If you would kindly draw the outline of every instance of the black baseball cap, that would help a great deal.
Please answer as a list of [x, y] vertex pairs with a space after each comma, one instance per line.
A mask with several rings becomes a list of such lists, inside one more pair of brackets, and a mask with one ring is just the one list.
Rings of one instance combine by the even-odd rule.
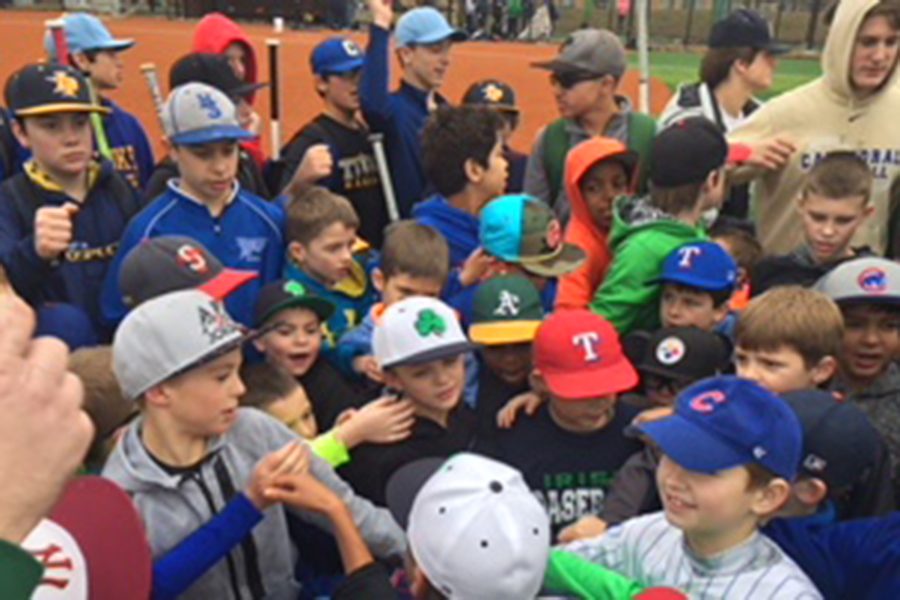
[[212, 86], [234, 99], [245, 98], [257, 90], [267, 85], [266, 83], [248, 83], [240, 79], [234, 72], [227, 57], [221, 54], [201, 53], [191, 53], [180, 58], [171, 68], [169, 74], [169, 87], [173, 89], [186, 83], [199, 82]]
[[496, 110], [519, 114], [515, 92], [511, 86], [494, 78], [473, 83], [464, 94], [462, 101], [462, 105], [482, 106]]
[[661, 329], [650, 335], [642, 333], [627, 336], [624, 342], [626, 354], [632, 358], [639, 372], [643, 375], [648, 374], [688, 383], [718, 375], [728, 370], [732, 348], [728, 340], [720, 334], [703, 330], [696, 327], [673, 327]]
[[765, 51], [773, 55], [784, 54], [790, 50], [787, 46], [777, 43], [772, 37], [768, 22], [758, 13], [749, 9], [741, 8], [733, 12], [723, 19], [715, 23], [711, 29], [708, 41], [708, 48], [734, 48], [747, 47]]
[[262, 288], [256, 304], [255, 315], [255, 327], [262, 327], [273, 315], [287, 308], [305, 308], [314, 312], [320, 320], [325, 321], [334, 313], [335, 307], [333, 303], [316, 295], [300, 282], [295, 280], [283, 279], [266, 285]]
[[5, 89], [5, 99], [8, 108], [16, 118], [62, 113], [110, 113], [108, 109], [92, 101], [87, 83], [83, 75], [73, 68], [57, 64], [35, 64], [26, 66], [16, 72], [8, 79]]
[[660, 187], [675, 187], [705, 181], [711, 172], [724, 166], [728, 160], [729, 148], [724, 135], [713, 122], [703, 117], [692, 117], [677, 122], [666, 128], [655, 137], [652, 145], [649, 177], [653, 185]]
[[803, 431], [803, 452], [799, 471], [825, 481], [831, 490], [840, 490], [850, 487], [860, 479], [863, 473], [875, 463], [879, 450], [880, 436], [864, 413], [856, 405], [837, 401], [834, 395], [825, 391], [812, 389], [784, 394], [783, 398], [797, 416]]
[[128, 253], [122, 264], [119, 280], [119, 287], [126, 305], [134, 307], [146, 301], [170, 292], [188, 289], [199, 289], [218, 301], [222, 300], [239, 287], [258, 277], [257, 272], [225, 268], [219, 260], [201, 244], [191, 238], [183, 236], [161, 236], [145, 239]]

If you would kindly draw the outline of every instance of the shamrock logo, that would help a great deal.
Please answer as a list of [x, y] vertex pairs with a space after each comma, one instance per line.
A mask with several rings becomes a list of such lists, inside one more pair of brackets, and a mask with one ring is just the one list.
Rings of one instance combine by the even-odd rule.
[[73, 98], [77, 97], [80, 87], [78, 79], [69, 74], [64, 71], [57, 71], [47, 80], [55, 85], [54, 93], [66, 97]]
[[415, 329], [421, 337], [426, 337], [433, 334], [437, 336], [442, 336], [445, 332], [447, 328], [447, 324], [444, 318], [431, 308], [421, 310], [418, 314], [415, 324]]
[[289, 280], [283, 287], [283, 291], [295, 297], [302, 297], [306, 295], [306, 291], [305, 286], [301, 283], [294, 280]]

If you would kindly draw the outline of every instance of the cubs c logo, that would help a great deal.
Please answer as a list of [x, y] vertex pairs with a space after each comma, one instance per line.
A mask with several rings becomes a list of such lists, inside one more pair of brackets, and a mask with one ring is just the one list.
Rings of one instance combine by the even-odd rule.
[[861, 289], [866, 292], [873, 293], [885, 292], [888, 283], [887, 278], [887, 274], [880, 268], [874, 267], [865, 270], [860, 274], [857, 281]]
[[573, 346], [580, 347], [583, 352], [585, 362], [597, 362], [600, 358], [598, 352], [600, 341], [600, 337], [598, 333], [593, 331], [589, 331], [574, 335], [572, 339]]
[[702, 249], [696, 246], [686, 246], [677, 250], [679, 258], [678, 267], [687, 269], [692, 268], [694, 259], [702, 254]]
[[185, 244], [179, 247], [177, 251], [177, 261], [180, 266], [185, 267], [197, 273], [204, 274], [208, 272], [208, 265], [205, 257], [199, 249], [193, 246]]
[[717, 405], [722, 404], [726, 402], [726, 398], [723, 392], [716, 390], [712, 390], [702, 393], [691, 400], [690, 405], [691, 409], [699, 413], [708, 414], [714, 411]]

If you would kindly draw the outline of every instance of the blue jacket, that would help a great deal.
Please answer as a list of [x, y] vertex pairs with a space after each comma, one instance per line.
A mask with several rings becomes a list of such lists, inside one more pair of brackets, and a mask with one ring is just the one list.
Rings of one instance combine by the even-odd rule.
[[101, 103], [113, 111], [103, 118], [103, 122], [107, 138], [112, 154], [112, 161], [118, 171], [125, 176], [135, 189], [142, 190], [154, 169], [155, 163], [151, 146], [144, 128], [135, 116], [124, 110], [115, 103], [103, 97]]
[[170, 180], [167, 191], [145, 208], [128, 226], [103, 290], [102, 304], [104, 317], [113, 324], [121, 320], [128, 311], [119, 289], [119, 272], [124, 257], [143, 239], [167, 235], [179, 235], [191, 237], [202, 244], [227, 267], [258, 272], [259, 277], [238, 289], [226, 299], [225, 304], [230, 316], [248, 326], [252, 326], [256, 300], [262, 286], [280, 277], [285, 249], [283, 234], [284, 213], [277, 205], [266, 202], [236, 185], [235, 197], [219, 217], [213, 217], [207, 207], [181, 192], [177, 180]]
[[[430, 113], [427, 104], [428, 93], [402, 82], [397, 92], [389, 93], [389, 44], [390, 32], [372, 24], [362, 73], [359, 93], [363, 113], [372, 131], [384, 134], [384, 145], [390, 167], [392, 181], [401, 217], [408, 218], [414, 205], [423, 197], [426, 186], [426, 179], [421, 161], [422, 151], [420, 137], [424, 124]], [[436, 95], [434, 100], [441, 105], [447, 102], [443, 97]]]
[[12, 115], [5, 109], [0, 107], [0, 182], [20, 172], [23, 164], [30, 155], [30, 152], [23, 148], [18, 142], [12, 130]]
[[116, 173], [108, 161], [92, 165], [90, 190], [74, 220], [73, 242], [60, 260], [46, 261], [37, 255], [34, 237], [34, 221], [37, 209], [44, 206], [58, 206], [77, 202], [39, 173], [33, 162], [26, 163], [25, 171], [9, 179], [0, 186], [0, 260], [15, 291], [34, 307], [50, 302], [71, 304], [83, 309], [91, 319], [99, 339], [107, 339], [109, 333], [104, 326], [100, 308], [101, 289], [129, 220], [140, 211], [140, 201], [136, 192]]
[[830, 505], [812, 517], [775, 519], [761, 530], [788, 554], [810, 578], [826, 599], [884, 599], [900, 597], [900, 511], [885, 516], [835, 523], [835, 509]]
[[374, 319], [371, 309], [358, 326], [347, 331], [340, 337], [336, 350], [336, 362], [341, 371], [346, 375], [358, 379], [359, 375], [353, 371], [353, 360], [360, 356], [373, 355], [372, 343], [374, 332]]
[[461, 210], [453, 206], [443, 196], [435, 195], [429, 199], [415, 206], [412, 217], [420, 224], [430, 226], [439, 231], [447, 241], [450, 249], [450, 268], [460, 268], [465, 261], [480, 245], [479, 234], [480, 221], [478, 217]]

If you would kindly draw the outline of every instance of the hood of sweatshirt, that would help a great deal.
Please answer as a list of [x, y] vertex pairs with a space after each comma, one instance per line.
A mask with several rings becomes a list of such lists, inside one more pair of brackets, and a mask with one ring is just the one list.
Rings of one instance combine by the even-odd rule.
[[[570, 203], [572, 214], [572, 224], [578, 223], [595, 237], [606, 237], [607, 232], [599, 229], [581, 192], [580, 185], [582, 179], [594, 165], [615, 156], [627, 157], [629, 152], [626, 146], [621, 142], [615, 139], [603, 137], [595, 137], [577, 145], [567, 154], [565, 170], [565, 180], [566, 190]], [[626, 168], [627, 173], [630, 178], [633, 173]]]
[[[224, 53], [225, 49], [233, 43], [238, 43], [244, 46], [246, 53], [245, 66], [246, 70], [245, 81], [249, 84], [254, 84], [258, 82], [258, 65], [256, 53], [249, 37], [239, 25], [221, 13], [210, 13], [201, 19], [195, 28], [192, 48], [192, 52], [196, 52], [220, 54]], [[252, 102], [254, 96], [250, 95], [248, 100]]]
[[451, 263], [455, 266], [462, 264], [469, 255], [479, 244], [479, 218], [454, 206], [442, 196], [436, 195], [431, 198], [415, 205], [412, 212], [414, 219], [425, 225], [434, 227], [446, 238], [451, 251]]
[[896, 63], [888, 79], [880, 91], [862, 100], [856, 99], [851, 82], [851, 68], [853, 52], [858, 32], [865, 19], [866, 13], [878, 4], [880, 0], [842, 0], [839, 4], [825, 43], [821, 61], [826, 85], [830, 92], [843, 101], [861, 106], [873, 102], [885, 90], [897, 84], [898, 70]]
[[613, 223], [610, 234], [610, 246], [615, 250], [630, 237], [644, 230], [653, 229], [654, 233], [667, 238], [676, 238], [683, 237], [686, 242], [697, 239], [698, 229], [677, 220], [671, 215], [651, 205], [647, 197], [624, 197], [618, 199], [615, 204]]

